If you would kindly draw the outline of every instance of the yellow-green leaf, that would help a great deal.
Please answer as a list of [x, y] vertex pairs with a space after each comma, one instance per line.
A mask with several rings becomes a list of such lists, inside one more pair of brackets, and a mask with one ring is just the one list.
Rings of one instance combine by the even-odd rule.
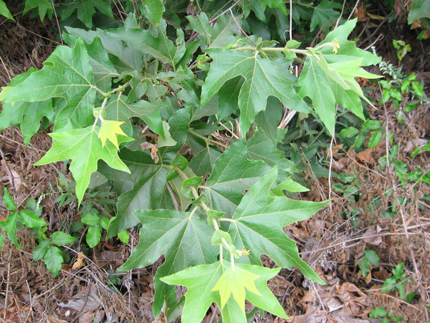
[[[119, 135], [126, 136], [126, 135], [119, 126], [125, 122], [114, 121], [112, 120], [101, 120], [101, 124], [100, 131], [98, 135], [102, 142], [102, 147], [104, 147], [107, 139], [112, 143], [114, 144], [117, 149], [119, 149], [117, 134]], [[132, 138], [129, 139], [133, 140]]]

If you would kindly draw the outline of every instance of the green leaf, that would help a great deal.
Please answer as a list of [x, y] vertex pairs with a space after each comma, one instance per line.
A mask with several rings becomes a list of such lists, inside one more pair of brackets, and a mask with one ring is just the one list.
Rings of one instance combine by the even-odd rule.
[[285, 158], [284, 152], [278, 150], [272, 140], [269, 139], [264, 132], [258, 130], [247, 142], [247, 155], [249, 159], [254, 160], [259, 160], [264, 161], [267, 165], [272, 166], [278, 165], [279, 169], [283, 170], [287, 169], [291, 170], [295, 168], [295, 164], [291, 161]]
[[413, 5], [409, 12], [408, 17], [408, 24], [412, 24], [416, 19], [423, 18], [429, 18], [430, 16], [430, 1], [428, 0], [413, 0]]
[[64, 8], [65, 8], [61, 13], [61, 18], [63, 21], [69, 17], [77, 9], [77, 15], [78, 19], [84, 23], [88, 29], [92, 29], [93, 24], [92, 23], [92, 17], [96, 12], [95, 7], [104, 14], [113, 19], [114, 18], [110, 4], [102, 0], [75, 0], [67, 4]]
[[[86, 48], [89, 56], [89, 60], [91, 65], [93, 69], [93, 73], [95, 81], [95, 85], [101, 90], [105, 92], [110, 92], [111, 86], [112, 78], [120, 76], [119, 75], [109, 58], [107, 52], [103, 46], [101, 40], [97, 35], [93, 39], [91, 44], [84, 42]], [[66, 42], [74, 48], [76, 41], [79, 38], [66, 34], [63, 37]]]
[[143, 11], [144, 13], [149, 19], [152, 22], [157, 26], [158, 26], [161, 20], [163, 12], [164, 12], [164, 5], [163, 1], [159, 0], [144, 0], [142, 1]]
[[284, 196], [284, 195], [281, 190], [285, 190], [291, 192], [306, 192], [310, 190], [301, 185], [290, 178], [287, 178], [287, 179], [279, 184], [276, 188], [271, 190], [271, 192], [277, 196]]
[[1, 223], [2, 226], [7, 233], [9, 239], [14, 245], [18, 247], [18, 249], [23, 250], [21, 245], [19, 243], [16, 234], [16, 228], [18, 217], [19, 217], [17, 212], [13, 212], [7, 216], [7, 220]]
[[[187, 291], [185, 295], [186, 299], [182, 316], [183, 322], [197, 323], [201, 322], [205, 315], [207, 310], [214, 301], [221, 307], [221, 298], [219, 292], [213, 290], [223, 273], [230, 268], [230, 262], [224, 261], [206, 265], [196, 266], [179, 272], [173, 275], [161, 278], [163, 281], [169, 284], [181, 285], [187, 287]], [[240, 264], [235, 264], [235, 268], [240, 268], [239, 271], [245, 271], [250, 272], [259, 277], [254, 280], [254, 285], [260, 296], [245, 289], [246, 296], [244, 297], [255, 305], [280, 317], [284, 318], [288, 318], [276, 298], [272, 293], [267, 286], [267, 281], [277, 275], [279, 268], [271, 269], [263, 267]], [[222, 314], [223, 322], [229, 322], [233, 323], [240, 322], [246, 322], [245, 315], [242, 314], [241, 305], [237, 304], [234, 298], [230, 298], [222, 310]]]
[[63, 259], [61, 250], [57, 247], [53, 246], [50, 246], [48, 250], [46, 252], [44, 256], [45, 264], [48, 270], [52, 272], [54, 276], [58, 275], [59, 271], [60, 271], [62, 266], [61, 266], [64, 260]]
[[369, 318], [374, 318], [383, 317], [387, 315], [388, 314], [385, 310], [384, 308], [374, 308], [369, 315]]
[[351, 138], [357, 135], [359, 131], [357, 128], [353, 127], [348, 127], [346, 128], [341, 130], [339, 134], [341, 138]]
[[399, 280], [404, 274], [405, 273], [404, 268], [404, 264], [403, 262], [396, 265], [392, 272], [394, 277]]
[[125, 230], [123, 231], [118, 234], [118, 238], [125, 244], [128, 244], [130, 236], [129, 235], [127, 231], [128, 230]]
[[332, 9], [336, 8], [341, 9], [342, 5], [338, 3], [332, 2], [328, 0], [323, 0], [319, 5], [313, 8], [314, 10], [310, 26], [310, 32], [314, 31], [317, 25], [321, 28], [324, 26], [329, 19], [332, 19], [330, 23], [326, 25], [326, 29], [332, 25], [335, 24], [336, 20], [339, 16], [339, 12]]
[[5, 17], [14, 21], [16, 21], [15, 20], [11, 14], [3, 0], [0, 0], [0, 15], [1, 15]]
[[335, 104], [336, 100], [330, 85], [329, 79], [325, 73], [318, 64], [314, 57], [308, 56], [306, 59], [304, 67], [299, 79], [299, 86], [298, 93], [303, 97], [307, 96], [311, 99], [316, 112], [332, 135], [334, 131], [335, 117]]
[[53, 2], [52, 4], [50, 0], [26, 0], [24, 9], [23, 14], [24, 15], [30, 10], [36, 8], [38, 8], [39, 16], [41, 21], [43, 22], [43, 21], [48, 10], [49, 10], [51, 15], [53, 8]]
[[88, 245], [90, 248], [94, 248], [100, 242], [101, 236], [101, 227], [98, 225], [93, 225], [88, 228], [87, 236], [86, 237], [86, 241]]
[[165, 21], [161, 20], [159, 25], [155, 29], [157, 32], [157, 37], [154, 37], [149, 31], [141, 29], [123, 28], [114, 29], [107, 31], [107, 34], [112, 37], [130, 43], [135, 48], [143, 52], [161, 60], [164, 64], [169, 64], [174, 68], [185, 53], [185, 44], [183, 44], [178, 47], [166, 36], [166, 29], [167, 25]]
[[281, 120], [282, 116], [282, 106], [279, 101], [273, 97], [269, 97], [267, 103], [266, 111], [262, 111], [256, 115], [255, 122], [264, 132], [266, 135], [273, 143], [276, 146], [278, 142], [278, 126]]
[[120, 153], [121, 160], [127, 165], [130, 170], [130, 176], [125, 178], [124, 173], [120, 172], [112, 178], [112, 170], [107, 170], [103, 174], [110, 179], [122, 181], [127, 180], [131, 180], [134, 185], [131, 190], [120, 195], [118, 202], [118, 213], [116, 218], [109, 226], [107, 237], [110, 238], [116, 235], [120, 232], [136, 225], [138, 221], [132, 212], [139, 209], [152, 210], [159, 209], [164, 197], [171, 201], [171, 198], [165, 196], [166, 192], [165, 186], [169, 167], [163, 167], [163, 165], [171, 165], [177, 154], [184, 144], [188, 133], [190, 115], [186, 109], [179, 110], [169, 119], [170, 131], [172, 138], [176, 141], [176, 145], [171, 147], [164, 147], [159, 150], [160, 161], [156, 164], [149, 155], [141, 151], [132, 151], [128, 149], [123, 149]]
[[103, 159], [110, 167], [129, 173], [128, 168], [118, 156], [117, 149], [109, 140], [104, 147], [98, 136], [99, 127], [93, 126], [85, 128], [67, 131], [59, 133], [53, 133], [49, 135], [55, 140], [51, 148], [43, 158], [34, 165], [41, 165], [71, 159], [72, 161], [70, 168], [76, 181], [76, 193], [80, 203], [83, 199], [84, 193], [89, 184], [90, 180], [91, 174], [97, 170], [97, 163], [99, 159]]
[[223, 308], [232, 294], [236, 302], [240, 307], [242, 312], [245, 313], [245, 293], [246, 295], [245, 287], [249, 293], [250, 292], [259, 296], [261, 296], [255, 285], [254, 281], [261, 277], [249, 271], [242, 269], [239, 265], [234, 267], [230, 267], [226, 270], [224, 272], [218, 280], [216, 284], [212, 289], [212, 291], [219, 291], [221, 302], [221, 309]]
[[9, 195], [7, 187], [4, 187], [3, 203], [5, 204], [7, 210], [12, 211], [16, 211], [18, 208], [16, 204], [15, 204], [12, 196], [10, 195]]
[[130, 137], [133, 133], [133, 129], [129, 118], [138, 117], [144, 120], [152, 131], [160, 135], [164, 135], [164, 132], [161, 117], [157, 110], [163, 106], [160, 104], [155, 104], [144, 100], [140, 100], [135, 103], [126, 103], [126, 97], [124, 96], [112, 95], [106, 104], [106, 119], [115, 120], [124, 122], [123, 128], [125, 133]]
[[[67, 27], [66, 28], [69, 34], [84, 39], [88, 43], [93, 43], [94, 39], [97, 35], [100, 39], [104, 48], [110, 56], [109, 57], [113, 64], [115, 69], [120, 73], [127, 72], [132, 72], [136, 70], [140, 73], [142, 71], [143, 53], [119, 40], [107, 35], [105, 31], [98, 29], [95, 31], [90, 30], [86, 31], [82, 29]], [[65, 35], [65, 40], [70, 44], [73, 42]]]
[[29, 210], [23, 210], [19, 215], [21, 222], [26, 226], [30, 228], [34, 228], [46, 226], [47, 225], [45, 221], [37, 216], [32, 212], [27, 211]]
[[187, 16], [193, 29], [201, 35], [202, 35], [205, 42], [209, 48], [222, 48], [233, 42], [235, 40], [235, 36], [240, 32], [233, 18], [229, 15], [222, 15], [218, 18], [216, 23], [211, 27], [209, 20], [206, 14], [203, 12], [199, 14], [198, 18], [194, 18], [191, 16]]
[[314, 271], [299, 257], [297, 247], [294, 241], [290, 240], [283, 231], [283, 227], [295, 222], [307, 219], [323, 207], [329, 204], [329, 202], [320, 203], [292, 200], [285, 197], [269, 197], [270, 188], [277, 176], [277, 165], [272, 170], [263, 177], [260, 181], [253, 185], [244, 197], [237, 208], [230, 226], [229, 232], [237, 249], [243, 249], [250, 250], [250, 254], [242, 256], [238, 261], [251, 264], [261, 265], [260, 255], [263, 254], [267, 255], [274, 260], [277, 265], [285, 268], [294, 267], [299, 268], [305, 276], [312, 280], [322, 284], [325, 284]]
[[181, 194], [185, 196], [190, 199], [194, 199], [195, 198], [192, 192], [192, 188], [195, 188], [197, 192], [202, 183], [203, 179], [203, 177], [192, 177], [194, 178], [189, 178], [184, 181], [182, 185], [181, 192]]
[[385, 282], [382, 287], [383, 287], [381, 291], [383, 293], [387, 293], [388, 291], [392, 291], [391, 292], [395, 290], [395, 285], [397, 284], [397, 280], [393, 277], [390, 277], [386, 279]]
[[142, 268], [155, 262], [160, 256], [164, 254], [166, 259], [164, 265], [158, 268], [154, 283], [156, 292], [153, 306], [154, 316], [157, 317], [163, 305], [165, 295], [172, 292], [174, 293], [174, 288], [162, 283], [159, 279], [185, 269], [191, 265], [195, 266], [197, 265], [211, 263], [216, 261], [217, 248], [211, 246], [211, 238], [214, 231], [202, 220], [197, 216], [187, 212], [179, 212], [168, 210], [139, 210], [134, 212], [135, 215], [143, 225], [140, 234], [140, 238], [139, 245], [134, 249], [133, 253], [127, 262], [121, 266], [119, 270], [130, 270], [134, 268]]
[[378, 130], [374, 132], [369, 140], [369, 148], [371, 149], [376, 147], [381, 141], [383, 136], [382, 132]]
[[[244, 77], [237, 77], [226, 81], [219, 91], [218, 94], [219, 105], [218, 114], [218, 119], [221, 120], [228, 118], [234, 112], [239, 109], [238, 100], [239, 94], [244, 82]], [[259, 115], [264, 114], [264, 110], [258, 114]], [[280, 102], [275, 97], [274, 100]]]
[[231, 218], [237, 206], [243, 198], [243, 194], [271, 168], [261, 161], [248, 161], [247, 156], [246, 142], [242, 139], [229, 147], [215, 162], [212, 173], [206, 182], [204, 194], [209, 198], [209, 208], [216, 210], [221, 210], [226, 213], [226, 218]]
[[213, 61], [207, 77], [202, 89], [202, 95], [201, 104], [204, 105], [218, 92], [225, 82], [238, 76], [243, 76], [245, 81], [240, 90], [238, 104], [241, 111], [240, 120], [240, 126], [243, 134], [247, 132], [255, 117], [261, 111], [265, 111], [268, 96], [275, 96], [288, 108], [302, 112], [308, 113], [311, 111], [301, 98], [297, 94], [293, 87], [293, 82], [283, 76], [275, 64], [268, 59], [260, 58], [258, 54], [246, 51], [218, 49], [208, 49], [207, 53], [212, 57]]
[[220, 245], [222, 245], [223, 244], [222, 239], [224, 239], [230, 246], [232, 242], [230, 236], [227, 232], [220, 230], [216, 230], [213, 235], [211, 241], [213, 246]]
[[51, 240], [52, 244], [59, 246], [61, 246], [73, 243], [76, 239], [76, 238], [67, 233], [66, 233], [62, 231], [55, 231], [51, 236]]
[[[20, 101], [12, 103], [4, 103], [2, 111], [0, 115], [0, 130], [4, 129], [12, 125], [21, 124], [21, 129], [25, 144], [28, 145], [32, 136], [40, 129], [40, 119], [45, 116], [50, 120], [53, 116], [52, 99], [45, 100], [47, 101], [29, 102]], [[8, 87], [9, 90], [26, 80], [32, 73], [36, 71], [33, 67], [29, 71], [14, 78], [10, 83]]]
[[81, 222], [88, 225], [95, 225], [99, 224], [100, 220], [100, 216], [96, 213], [89, 213], [91, 214], [86, 214], [85, 216], [81, 218]]
[[190, 167], [197, 175], [202, 176], [212, 173], [213, 167], [216, 160], [221, 154], [218, 150], [214, 149], [215, 146], [206, 145], [206, 147], [195, 155], [190, 162]]
[[365, 257], [359, 261], [359, 267], [362, 273], [363, 277], [367, 277], [368, 274], [370, 270], [370, 261]]
[[349, 61], [358, 59], [362, 59], [361, 66], [366, 66], [378, 63], [382, 59], [374, 55], [370, 52], [365, 51], [356, 47], [356, 43], [353, 41], [349, 41], [348, 37], [354, 28], [357, 22], [357, 19], [352, 19], [329, 33], [324, 40], [316, 46], [331, 42], [332, 44], [337, 38], [340, 47], [336, 53], [334, 52], [332, 47], [326, 47], [321, 50], [324, 56], [325, 60], [329, 63], [336, 63], [345, 61]]
[[33, 252], [33, 261], [37, 261], [43, 258], [50, 247], [51, 246], [51, 242], [47, 239], [39, 239], [39, 243], [36, 247]]
[[379, 267], [379, 264], [380, 260], [378, 255], [375, 251], [371, 250], [364, 250], [364, 254], [367, 260], [368, 258], [369, 262], [369, 263], [376, 267]]
[[66, 104], [57, 115], [55, 125], [55, 129], [72, 128], [78, 128], [90, 125], [93, 121], [93, 115], [92, 110], [94, 106], [96, 90], [92, 68], [89, 62], [89, 57], [83, 41], [78, 39], [74, 48], [62, 46], [58, 46], [48, 59], [44, 62], [44, 67], [41, 71], [33, 72], [21, 83], [9, 89], [4, 99], [4, 103], [21, 101], [30, 102], [42, 101], [57, 97], [66, 99]]

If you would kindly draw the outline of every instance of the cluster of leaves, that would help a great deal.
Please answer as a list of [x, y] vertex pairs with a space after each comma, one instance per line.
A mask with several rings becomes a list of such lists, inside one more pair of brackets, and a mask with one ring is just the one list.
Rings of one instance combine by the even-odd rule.
[[[301, 159], [300, 154], [291, 152], [291, 161], [278, 148], [286, 137], [286, 130], [276, 127], [281, 123], [284, 107], [298, 112], [302, 119], [315, 111], [329, 134], [334, 134], [337, 103], [364, 120], [361, 99], [369, 103], [354, 77], [377, 78], [362, 68], [381, 60], [371, 53], [356, 48], [355, 43], [346, 39], [356, 24], [354, 19], [329, 33], [323, 41], [312, 48], [301, 49], [299, 42], [292, 40], [283, 45], [275, 40], [265, 40], [249, 25], [250, 10], [256, 15], [276, 10], [287, 18], [283, 1], [244, 1], [242, 15], [234, 16], [232, 10], [219, 16], [210, 16], [214, 10], [218, 11], [224, 3], [207, 2], [207, 12], [186, 16], [188, 41], [181, 26], [183, 17], [169, 11], [164, 15], [173, 22], [174, 31], [162, 18], [163, 8], [149, 12], [152, 1], [143, 1], [141, 10], [152, 23], [147, 26], [131, 12], [120, 28], [89, 30], [68, 27], [62, 37], [69, 46], [59, 46], [45, 62], [42, 70], [31, 70], [15, 78], [0, 93], [3, 109], [0, 119], [0, 129], [20, 123], [26, 145], [39, 129], [41, 119], [53, 126], [53, 146], [36, 165], [69, 160], [71, 172], [76, 183], [75, 191], [79, 204], [87, 199], [92, 174], [97, 172], [113, 185], [118, 196], [115, 220], [106, 221], [92, 212], [85, 212], [82, 221], [92, 233], [88, 241], [90, 247], [99, 241], [101, 228], [107, 225], [107, 239], [141, 223], [140, 241], [130, 258], [119, 270], [129, 270], [150, 265], [164, 255], [165, 263], [158, 269], [154, 279], [155, 291], [153, 311], [156, 317], [164, 307], [169, 321], [182, 303], [177, 301], [174, 284], [188, 287], [182, 314], [183, 322], [200, 322], [213, 301], [219, 305], [225, 322], [246, 322], [245, 298], [258, 307], [281, 317], [287, 316], [265, 283], [283, 268], [296, 267], [308, 278], [319, 283], [324, 283], [309, 266], [299, 258], [297, 246], [283, 233], [283, 227], [309, 217], [328, 204], [288, 199], [284, 192], [305, 190], [292, 179]], [[234, 123], [236, 135], [228, 143], [216, 141], [226, 122]], [[270, 269], [262, 267], [261, 254], [269, 256], [280, 268]], [[303, 71], [298, 78], [288, 72], [295, 62], [304, 63]], [[325, 0], [315, 8], [332, 8], [336, 4]], [[45, 243], [39, 242], [38, 249], [45, 249]], [[244, 36], [244, 29], [254, 34]], [[294, 9], [299, 10], [302, 1]]]
[[[67, 252], [63, 251], [59, 247], [73, 243], [77, 239], [62, 231], [55, 231], [49, 238], [45, 235], [47, 222], [40, 218], [42, 213], [42, 209], [34, 199], [28, 199], [25, 210], [18, 212], [18, 207], [14, 202], [13, 197], [8, 194], [7, 188], [4, 189], [3, 201], [8, 211], [12, 212], [7, 217], [6, 221], [0, 222], [0, 230], [5, 231], [12, 243], [22, 250], [22, 247], [18, 241], [16, 234], [16, 230], [21, 230], [25, 227], [30, 228], [32, 232], [36, 237], [38, 241], [38, 245], [33, 252], [33, 260], [36, 261], [43, 259], [47, 268], [55, 275], [59, 273], [62, 264], [68, 257]], [[5, 239], [4, 234], [0, 233], [0, 251]]]

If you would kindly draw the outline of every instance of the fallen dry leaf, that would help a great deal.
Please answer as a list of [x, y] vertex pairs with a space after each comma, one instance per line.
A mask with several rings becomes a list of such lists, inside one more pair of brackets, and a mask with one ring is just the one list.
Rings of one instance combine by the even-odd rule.
[[75, 263], [73, 264], [72, 269], [73, 270], [75, 270], [83, 266], [84, 264], [85, 254], [84, 256], [83, 252], [79, 252], [78, 255], [78, 257]]

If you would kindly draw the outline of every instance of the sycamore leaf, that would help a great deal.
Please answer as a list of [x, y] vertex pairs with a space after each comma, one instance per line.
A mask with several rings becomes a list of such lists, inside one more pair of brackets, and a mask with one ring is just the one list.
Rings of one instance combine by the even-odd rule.
[[88, 29], [92, 29], [92, 17], [96, 12], [95, 8], [96, 8], [106, 15], [113, 19], [114, 18], [110, 4], [102, 0], [75, 0], [67, 4], [64, 8], [65, 8], [61, 13], [61, 18], [63, 21], [69, 17], [77, 9], [77, 15], [78, 19], [84, 23]]
[[54, 140], [51, 148], [42, 159], [38, 161], [35, 165], [42, 165], [72, 159], [70, 168], [76, 181], [76, 192], [79, 202], [82, 201], [85, 191], [89, 184], [90, 180], [91, 174], [97, 170], [97, 164], [98, 160], [102, 159], [111, 167], [129, 173], [128, 168], [118, 156], [117, 148], [112, 143], [108, 142], [103, 147], [101, 141], [98, 137], [99, 127], [93, 126], [84, 128], [49, 134]]
[[246, 322], [245, 316], [242, 310], [245, 298], [252, 302], [253, 304], [282, 318], [288, 318], [278, 301], [267, 286], [267, 281], [277, 275], [280, 269], [278, 268], [271, 269], [259, 266], [255, 266], [242, 264], [235, 264], [235, 269], [241, 273], [245, 272], [252, 275], [252, 278], [257, 277], [253, 281], [253, 287], [243, 289], [243, 285], [237, 286], [227, 286], [227, 290], [232, 290], [236, 287], [241, 288], [245, 293], [242, 304], [237, 303], [234, 297], [229, 297], [223, 307], [221, 300], [220, 293], [214, 289], [222, 275], [231, 268], [230, 263], [226, 261], [213, 263], [209, 265], [202, 265], [186, 269], [175, 274], [162, 278], [163, 281], [169, 284], [181, 285], [187, 287], [187, 291], [185, 295], [185, 303], [182, 315], [183, 322], [197, 323], [201, 322], [205, 315], [207, 310], [213, 302], [216, 302], [222, 310], [223, 322], [229, 322], [233, 323], [242, 322]]
[[[93, 73], [95, 81], [95, 85], [101, 90], [108, 93], [111, 89], [112, 78], [120, 76], [119, 75], [109, 58], [107, 52], [103, 46], [101, 39], [96, 35], [90, 44], [84, 42], [86, 48], [89, 56], [90, 63], [93, 69]], [[64, 34], [63, 39], [73, 48], [78, 38], [79, 37], [67, 34]]]
[[56, 129], [73, 128], [78, 128], [90, 125], [93, 121], [93, 115], [92, 110], [94, 107], [96, 88], [94, 82], [93, 71], [89, 61], [89, 57], [82, 39], [78, 39], [74, 48], [62, 46], [58, 46], [48, 59], [44, 62], [44, 67], [41, 71], [33, 72], [22, 82], [11, 88], [7, 87], [4, 103], [21, 101], [30, 102], [44, 101], [53, 98], [60, 97], [66, 99], [66, 104], [57, 115], [55, 126]]
[[[190, 117], [189, 112], [185, 109], [180, 109], [169, 119], [170, 135], [176, 142], [176, 146], [163, 147], [158, 150], [159, 162], [156, 164], [149, 154], [142, 151], [132, 151], [128, 149], [122, 149], [120, 153], [121, 160], [127, 165], [130, 170], [130, 176], [120, 172], [113, 173], [111, 169], [106, 169], [102, 172], [107, 178], [117, 181], [124, 181], [128, 180], [133, 182], [133, 188], [119, 196], [117, 204], [118, 213], [114, 221], [110, 223], [107, 236], [109, 239], [122, 231], [138, 224], [138, 219], [131, 213], [135, 210], [155, 210], [160, 208], [171, 200], [169, 193], [166, 194], [165, 186], [169, 169], [167, 166], [172, 164], [178, 152], [184, 144], [187, 137]], [[190, 174], [186, 175], [193, 177], [196, 175]], [[172, 182], [172, 186], [176, 185]]]
[[212, 170], [216, 160], [221, 154], [220, 152], [209, 145], [206, 146], [206, 147], [195, 155], [190, 162], [190, 167], [197, 175], [202, 176], [212, 173]]
[[191, 16], [187, 16], [193, 29], [201, 35], [208, 46], [208, 48], [222, 48], [226, 46], [234, 41], [235, 37], [240, 31], [231, 15], [222, 15], [218, 18], [216, 23], [212, 27], [207, 16], [203, 11], [197, 18]]
[[218, 248], [211, 246], [211, 238], [214, 230], [196, 215], [188, 212], [180, 212], [169, 210], [139, 210], [134, 212], [135, 215], [143, 225], [140, 234], [139, 244], [134, 250], [131, 256], [127, 262], [121, 266], [119, 270], [130, 270], [134, 268], [143, 268], [153, 263], [159, 259], [161, 255], [165, 255], [166, 260], [163, 266], [158, 268], [154, 283], [156, 292], [153, 306], [154, 316], [157, 317], [163, 305], [165, 295], [175, 289], [171, 286], [169, 286], [158, 279], [166, 276], [171, 275], [185, 269], [192, 265], [193, 266], [215, 262]]
[[[98, 29], [95, 31], [90, 30], [88, 31], [78, 28], [66, 27], [67, 32], [71, 35], [82, 38], [88, 43], [92, 43], [97, 35], [100, 39], [104, 48], [110, 56], [110, 58], [115, 68], [119, 73], [136, 71], [141, 72], [143, 63], [143, 53], [118, 39], [108, 36], [104, 30]], [[69, 42], [67, 37], [64, 39]]]
[[252, 264], [261, 265], [260, 255], [264, 254], [273, 259], [278, 266], [287, 268], [292, 267], [299, 268], [305, 276], [314, 281], [324, 284], [317, 274], [299, 257], [298, 250], [295, 242], [288, 238], [282, 228], [294, 222], [303, 220], [308, 218], [330, 202], [319, 203], [293, 200], [284, 197], [270, 196], [270, 188], [277, 176], [277, 166], [276, 166], [268, 173], [248, 191], [237, 208], [230, 226], [229, 232], [237, 249], [241, 250], [245, 249], [250, 250], [250, 254], [241, 256], [239, 261]]
[[14, 21], [16, 21], [15, 20], [11, 14], [9, 10], [3, 0], [0, 0], [0, 15], [1, 15], [5, 17]]
[[221, 300], [221, 308], [223, 308], [232, 294], [234, 299], [238, 303], [240, 307], [242, 312], [245, 313], [245, 287], [248, 291], [260, 296], [262, 295], [257, 291], [254, 281], [261, 276], [259, 276], [251, 272], [245, 270], [238, 266], [235, 266], [235, 268], [231, 267], [224, 271], [224, 272], [219, 279], [216, 284], [212, 289], [212, 291], [219, 291]]
[[374, 55], [370, 52], [365, 51], [356, 47], [356, 43], [353, 41], [349, 41], [348, 37], [356, 25], [357, 20], [356, 18], [351, 20], [340, 26], [328, 34], [324, 40], [318, 45], [327, 43], [332, 42], [336, 39], [339, 43], [340, 48], [339, 48], [336, 54], [331, 47], [326, 47], [321, 50], [325, 58], [328, 63], [338, 63], [343, 61], [347, 61], [359, 59], [362, 59], [361, 66], [366, 66], [377, 63], [382, 59]]
[[142, 118], [151, 130], [159, 135], [163, 136], [164, 132], [161, 117], [158, 111], [163, 105], [151, 103], [144, 100], [140, 100], [135, 103], [127, 103], [125, 96], [112, 95], [106, 104], [105, 110], [107, 119], [115, 120], [124, 122], [123, 128], [125, 133], [129, 136], [131, 136], [133, 132], [132, 124], [129, 119], [132, 117], [137, 117]]
[[315, 110], [331, 134], [334, 132], [335, 116], [335, 97], [331, 88], [327, 75], [320, 67], [314, 57], [307, 56], [304, 67], [299, 79], [299, 86], [298, 93], [303, 97], [307, 96], [311, 98]]
[[4, 103], [2, 111], [0, 115], [0, 131], [12, 125], [21, 124], [20, 126], [22, 133], [25, 145], [28, 145], [32, 137], [40, 128], [40, 118], [45, 117], [51, 119], [54, 113], [52, 106], [52, 99], [47, 99], [49, 100], [34, 102], [28, 102], [20, 101], [13, 103]]
[[311, 33], [315, 29], [317, 25], [321, 28], [325, 25], [328, 20], [332, 19], [330, 24], [326, 25], [326, 29], [332, 25], [335, 24], [336, 20], [339, 16], [339, 12], [332, 9], [336, 8], [342, 8], [342, 4], [332, 2], [328, 0], [323, 0], [319, 5], [314, 7], [314, 14], [313, 12], [310, 28]]
[[26, 15], [28, 11], [34, 8], [38, 8], [39, 16], [42, 23], [48, 10], [50, 11], [49, 17], [51, 18], [50, 14], [52, 13], [53, 9], [53, 2], [52, 4], [50, 0], [26, 0], [25, 5], [24, 12], [23, 10], [23, 15]]
[[[104, 147], [107, 139], [119, 150], [119, 148], [117, 136], [118, 135], [126, 136], [126, 135], [119, 126], [125, 122], [114, 121], [112, 120], [103, 120], [105, 119], [101, 120], [101, 125], [100, 130], [98, 136], [101, 139], [102, 143], [102, 147]], [[132, 140], [134, 139], [130, 138], [128, 139]]]
[[205, 183], [205, 193], [209, 200], [209, 207], [214, 210], [221, 210], [226, 213], [226, 217], [231, 217], [235, 211], [241, 200], [244, 196], [244, 192], [260, 179], [264, 174], [270, 170], [270, 166], [261, 161], [251, 161], [247, 159], [246, 142], [242, 139], [232, 145], [221, 155], [217, 159], [213, 167], [213, 171], [211, 175]]
[[149, 31], [141, 29], [129, 28], [120, 28], [107, 31], [107, 34], [112, 37], [127, 42], [135, 48], [154, 57], [159, 59], [164, 63], [168, 63], [174, 68], [176, 64], [180, 61], [185, 52], [185, 44], [182, 44], [178, 47], [166, 36], [166, 29], [167, 25], [165, 21], [161, 20], [157, 28], [156, 26], [157, 37], [153, 36]]
[[241, 88], [239, 95], [238, 104], [241, 111], [240, 118], [240, 126], [243, 134], [247, 132], [255, 117], [259, 112], [265, 110], [268, 96], [272, 96], [277, 97], [286, 107], [301, 112], [309, 113], [311, 111], [305, 103], [297, 94], [293, 87], [294, 83], [283, 75], [276, 66], [270, 59], [261, 58], [256, 52], [220, 49], [208, 49], [207, 53], [212, 57], [213, 61], [207, 77], [202, 89], [202, 95], [201, 104], [204, 105], [218, 92], [225, 82], [238, 76], [243, 76], [245, 81]]

